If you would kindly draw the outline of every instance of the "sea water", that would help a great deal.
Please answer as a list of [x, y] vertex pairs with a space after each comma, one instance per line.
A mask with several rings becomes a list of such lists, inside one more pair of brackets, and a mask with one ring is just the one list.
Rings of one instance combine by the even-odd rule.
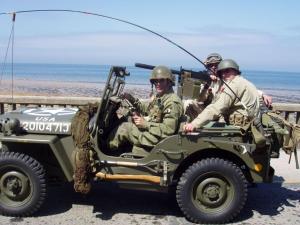
[[[13, 73], [14, 79], [33, 80], [52, 81], [78, 82], [93, 83], [105, 83], [111, 66], [107, 65], [82, 65], [60, 64], [45, 64], [15, 63], [13, 67], [13, 71], [11, 65], [2, 66], [0, 72], [1, 79], [11, 79], [12, 73]], [[246, 70], [241, 72], [246, 78], [256, 85], [257, 88], [273, 96], [280, 101], [286, 100], [290, 102], [292, 97], [293, 102], [300, 103], [300, 71], [299, 73], [279, 71], [262, 71]], [[130, 76], [126, 80], [128, 84], [142, 85], [149, 84], [149, 76], [152, 71], [149, 70], [132, 66], [125, 66], [130, 73]], [[173, 69], [179, 70], [179, 67]]]
[[[44, 64], [20, 63], [16, 63], [13, 70], [14, 78], [16, 79], [35, 80], [56, 81], [77, 82], [98, 83], [102, 83], [106, 82], [107, 76], [110, 70], [111, 66], [107, 65], [99, 65], [57, 64]], [[128, 83], [135, 84], [147, 84], [149, 76], [149, 70], [144, 69], [131, 66], [127, 66], [125, 69], [133, 75], [126, 78]], [[11, 73], [11, 66], [9, 65], [4, 68], [4, 79], [10, 79]]]

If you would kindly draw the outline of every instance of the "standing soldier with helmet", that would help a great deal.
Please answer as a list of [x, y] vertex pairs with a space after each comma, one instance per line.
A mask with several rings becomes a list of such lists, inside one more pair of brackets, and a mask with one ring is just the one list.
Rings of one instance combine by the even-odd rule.
[[215, 96], [218, 92], [221, 85], [221, 82], [217, 75], [217, 71], [218, 65], [222, 60], [222, 58], [220, 54], [216, 53], [212, 53], [208, 55], [204, 63], [206, 66], [210, 75], [210, 77], [212, 81], [210, 84], [211, 85], [205, 85], [203, 89], [203, 93], [204, 92], [210, 93], [205, 95], [209, 96], [208, 95], [210, 94], [210, 98], [211, 98], [209, 102], [206, 102], [209, 104], [215, 97]]
[[203, 126], [212, 120], [217, 120], [220, 116], [224, 116], [225, 119], [229, 124], [243, 126], [248, 123], [254, 118], [258, 116], [260, 104], [259, 103], [259, 96], [256, 87], [251, 83], [240, 75], [241, 73], [238, 64], [234, 61], [230, 59], [226, 59], [221, 61], [218, 66], [217, 72], [228, 86], [222, 86], [220, 90], [220, 94], [217, 100], [213, 103], [206, 107], [192, 122], [185, 125], [183, 129], [187, 132], [190, 132], [194, 130]]
[[221, 85], [221, 82], [217, 75], [217, 67], [220, 62], [221, 62], [222, 58], [220, 54], [216, 53], [212, 53], [207, 56], [207, 57], [203, 64], [205, 64], [209, 74], [210, 74], [211, 82], [209, 83], [202, 84], [201, 87], [199, 95], [197, 99], [190, 100], [186, 100], [185, 103], [185, 109], [186, 107], [185, 114], [190, 118], [188, 119], [192, 120], [196, 118], [198, 114], [202, 112], [206, 106], [213, 102], [214, 98], [215, 99]]
[[125, 122], [111, 132], [108, 139], [109, 140], [108, 144], [109, 149], [120, 149], [124, 144], [128, 143], [133, 145], [133, 153], [141, 155], [147, 155], [147, 150], [151, 150], [151, 148], [163, 139], [176, 133], [179, 126], [179, 121], [183, 113], [183, 105], [181, 100], [174, 92], [172, 86], [175, 84], [173, 75], [170, 69], [164, 66], [156, 66], [153, 70], [150, 79], [151, 84], [154, 85], [156, 92], [149, 103], [141, 102], [128, 93], [124, 93], [123, 96], [126, 99], [135, 107], [137, 112], [132, 115], [132, 122]]

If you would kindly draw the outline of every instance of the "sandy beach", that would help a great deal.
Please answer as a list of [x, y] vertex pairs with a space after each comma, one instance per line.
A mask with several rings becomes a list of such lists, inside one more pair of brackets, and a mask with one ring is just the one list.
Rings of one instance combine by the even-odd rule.
[[[26, 80], [16, 79], [13, 83], [13, 92], [12, 91], [12, 80], [2, 80], [0, 84], [0, 95], [11, 95], [20, 96], [24, 95], [29, 96], [56, 96], [89, 97], [97, 97], [102, 96], [103, 90], [105, 86], [105, 83], [98, 83], [76, 82], [56, 81], [52, 81]], [[139, 98], [147, 98], [149, 95], [151, 89], [150, 85], [137, 85], [131, 84], [125, 86], [125, 91], [129, 92]]]
[[[15, 79], [13, 83], [13, 93], [12, 90], [12, 80], [2, 80], [0, 84], [0, 95], [4, 95], [25, 96], [61, 96], [84, 97], [98, 97], [102, 96], [103, 88], [104, 90], [105, 83], [97, 83], [56, 81], [26, 80], [19, 79]], [[300, 103], [300, 90], [283, 90], [273, 89], [263, 89], [264, 93], [272, 96], [274, 102]], [[129, 92], [135, 96], [144, 99], [148, 98], [151, 89], [151, 85], [147, 85], [125, 84], [125, 91]]]

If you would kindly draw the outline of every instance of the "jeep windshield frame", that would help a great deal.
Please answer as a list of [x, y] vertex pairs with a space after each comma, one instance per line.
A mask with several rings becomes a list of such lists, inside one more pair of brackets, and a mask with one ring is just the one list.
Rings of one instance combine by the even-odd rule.
[[120, 95], [123, 91], [125, 84], [125, 78], [131, 74], [126, 71], [126, 67], [114, 66], [112, 66], [109, 73], [100, 103], [96, 113], [96, 118], [94, 123], [92, 133], [91, 131], [92, 138], [97, 140], [97, 136], [103, 134], [104, 130], [104, 129], [108, 127], [109, 115], [110, 117], [108, 108], [110, 107], [110, 98], [114, 96], [120, 96]]

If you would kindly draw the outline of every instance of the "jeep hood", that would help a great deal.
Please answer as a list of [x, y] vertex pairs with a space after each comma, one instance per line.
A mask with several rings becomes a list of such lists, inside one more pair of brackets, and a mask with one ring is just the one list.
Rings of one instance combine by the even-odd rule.
[[62, 134], [71, 135], [71, 123], [74, 116], [78, 109], [76, 108], [20, 108], [20, 109], [10, 112], [4, 114], [0, 116], [2, 126], [10, 121], [17, 121], [18, 124], [20, 124], [21, 130], [22, 132], [31, 133], [54, 134]]

